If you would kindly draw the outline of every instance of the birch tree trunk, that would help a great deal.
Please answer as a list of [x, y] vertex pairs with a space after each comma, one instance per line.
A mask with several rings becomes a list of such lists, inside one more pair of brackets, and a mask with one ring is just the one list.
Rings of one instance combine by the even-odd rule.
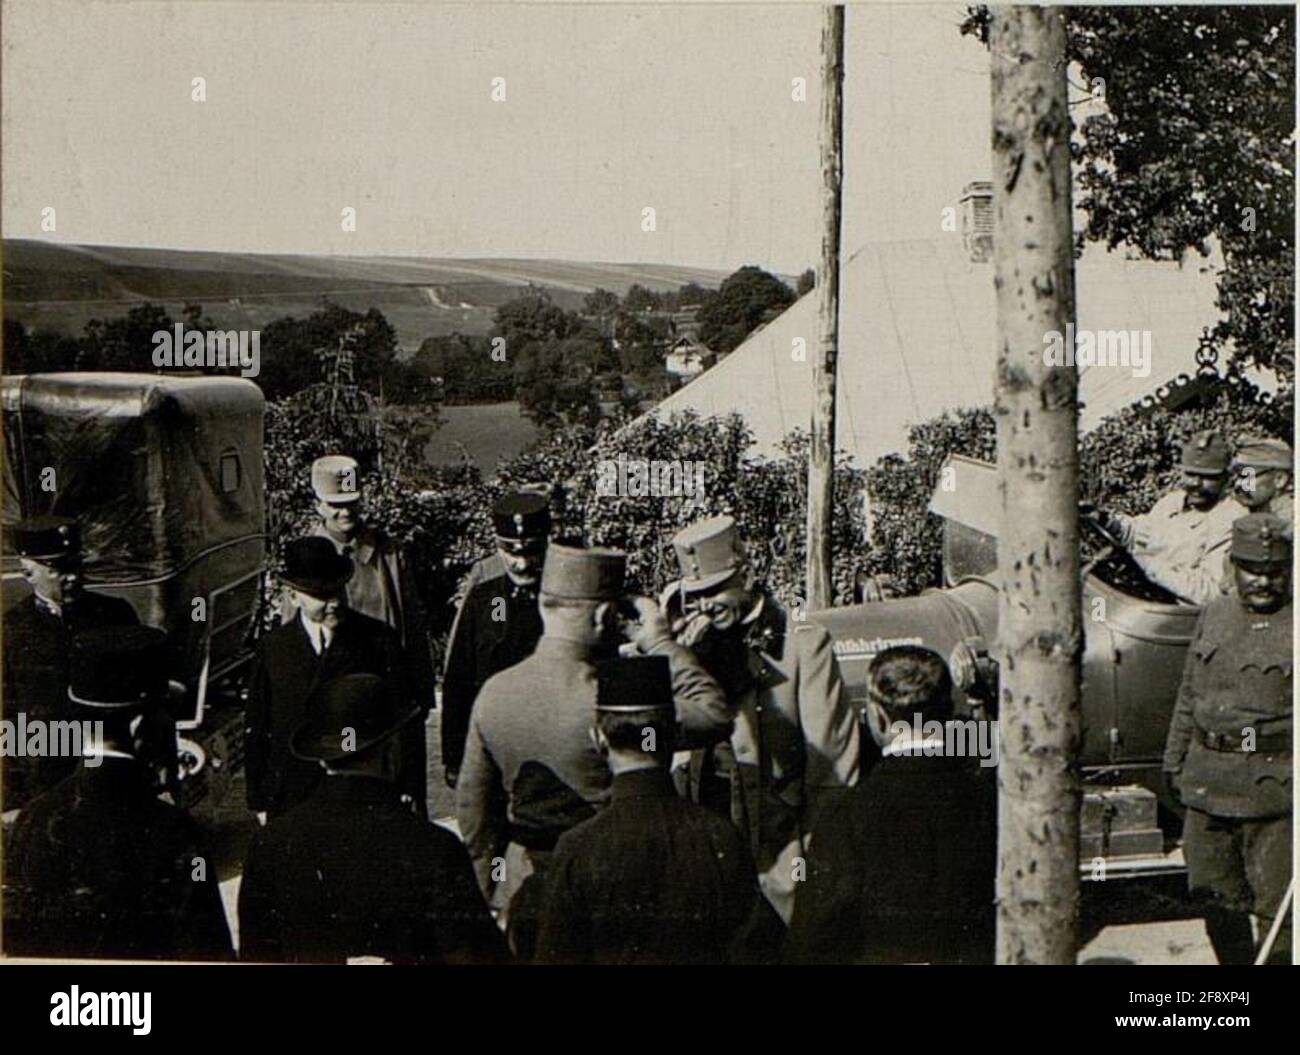
[[995, 227], [994, 252], [999, 342], [995, 405], [1003, 521], [999, 542], [999, 653], [1001, 662], [997, 958], [1000, 963], [1074, 963], [1077, 952], [1080, 782], [1076, 762], [1080, 736], [1081, 600], [1078, 539], [1077, 374], [1074, 367], [1048, 367], [1045, 362], [1045, 336], [1054, 330], [1064, 338], [1075, 313], [1064, 15], [1062, 9], [1016, 6], [993, 8], [990, 34]]

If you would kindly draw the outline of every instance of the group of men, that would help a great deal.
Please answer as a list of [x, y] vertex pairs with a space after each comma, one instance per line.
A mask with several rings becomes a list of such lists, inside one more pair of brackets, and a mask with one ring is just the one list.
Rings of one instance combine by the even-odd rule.
[[[450, 636], [441, 692], [442, 758], [459, 835], [427, 818], [425, 720], [435, 698], [427, 635], [406, 559], [358, 516], [357, 463], [335, 454], [312, 465], [319, 526], [284, 547], [281, 624], [259, 637], [246, 710], [247, 803], [259, 820], [238, 893], [239, 955], [249, 960], [498, 963], [992, 962], [997, 778], [915, 732], [952, 716], [956, 667], [924, 646], [887, 647], [870, 662], [865, 706], [851, 706], [825, 629], [794, 617], [757, 579], [731, 517], [702, 519], [672, 539], [680, 577], [656, 600], [630, 590], [625, 552], [553, 541], [548, 497], [529, 489], [505, 495], [492, 510], [498, 551], [474, 567]], [[1223, 962], [1249, 961], [1279, 914], [1291, 870], [1291, 523], [1274, 514], [1289, 503], [1290, 451], [1271, 441], [1239, 443], [1236, 506], [1223, 498], [1229, 475], [1226, 442], [1202, 433], [1183, 447], [1184, 487], [1140, 519], [1091, 514], [1169, 590], [1204, 605], [1180, 690], [1163, 765], [1186, 807], [1185, 846], [1192, 889], [1206, 897], [1206, 927]], [[234, 954], [213, 875], [193, 821], [156, 797], [157, 730], [167, 695], [160, 635], [78, 588], [74, 524], [37, 521], [14, 533], [33, 592], [18, 619], [59, 615], [39, 692], [26, 657], [5, 646], [7, 711], [13, 675], [28, 707], [65, 715], [71, 706], [104, 719], [105, 736], [81, 765], [22, 790], [6, 880], [6, 948], [15, 953], [221, 959]], [[1275, 959], [1290, 945], [1282, 925], [1272, 928]]]

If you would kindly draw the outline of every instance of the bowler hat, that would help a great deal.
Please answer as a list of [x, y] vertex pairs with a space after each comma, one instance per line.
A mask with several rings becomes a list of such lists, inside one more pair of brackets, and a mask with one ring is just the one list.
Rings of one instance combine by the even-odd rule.
[[1290, 526], [1282, 519], [1270, 513], [1251, 513], [1233, 522], [1230, 555], [1232, 561], [1276, 566], [1290, 564], [1292, 553], [1292, 537]]
[[1228, 450], [1226, 442], [1222, 435], [1211, 430], [1205, 430], [1195, 434], [1184, 443], [1181, 454], [1181, 469], [1199, 475], [1217, 475], [1226, 473], [1229, 462]]
[[674, 711], [670, 665], [666, 656], [648, 656], [611, 659], [597, 664], [595, 670], [597, 685], [596, 710], [606, 712], [619, 712], [653, 710]]
[[75, 635], [70, 645], [67, 696], [70, 701], [88, 707], [107, 709], [141, 707], [166, 701], [168, 694], [166, 654], [166, 634], [159, 628], [146, 626], [116, 626], [86, 630]]
[[77, 522], [73, 518], [46, 515], [22, 520], [10, 527], [10, 536], [14, 549], [20, 557], [38, 561], [54, 560], [77, 554], [80, 549], [80, 536]]
[[290, 733], [289, 748], [294, 757], [308, 761], [336, 761], [356, 755], [384, 741], [422, 711], [415, 703], [397, 700], [385, 679], [371, 673], [350, 673], [332, 679], [324, 685], [310, 715], [299, 723]]
[[358, 465], [355, 459], [344, 455], [327, 455], [314, 460], [311, 470], [311, 480], [314, 493], [319, 499], [332, 503], [344, 503], [358, 500], [360, 496]]
[[729, 516], [717, 516], [692, 524], [678, 533], [672, 541], [682, 575], [681, 586], [685, 592], [706, 591], [724, 582], [743, 566], [745, 561], [734, 519]]
[[540, 593], [561, 599], [601, 601], [618, 599], [623, 595], [626, 555], [623, 551], [601, 548], [586, 548], [552, 544], [547, 549], [540, 581]]
[[292, 540], [285, 546], [285, 566], [282, 578], [294, 589], [317, 598], [328, 598], [338, 593], [353, 576], [354, 566], [350, 558], [339, 553], [331, 541], [320, 536], [308, 536]]

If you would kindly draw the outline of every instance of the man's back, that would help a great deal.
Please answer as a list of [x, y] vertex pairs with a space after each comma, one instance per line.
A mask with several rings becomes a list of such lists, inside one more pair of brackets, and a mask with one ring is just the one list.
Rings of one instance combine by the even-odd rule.
[[411, 814], [391, 784], [363, 776], [329, 776], [311, 797], [261, 831], [249, 856], [240, 893], [241, 959], [335, 963], [353, 956], [374, 956], [396, 962], [437, 963], [496, 962], [504, 958], [502, 940], [477, 889], [466, 851], [453, 835]]
[[657, 768], [624, 773], [614, 779], [611, 803], [605, 811], [561, 836], [548, 876], [537, 955], [544, 962], [632, 964], [719, 963], [763, 959], [764, 941], [769, 949], [781, 924], [760, 893], [748, 851], [730, 823], [707, 809], [677, 797], [667, 773]]
[[6, 889], [6, 951], [11, 954], [167, 959], [234, 958], [219, 892], [215, 859], [202, 848], [196, 824], [182, 810], [158, 800], [149, 784], [149, 774], [132, 760], [107, 756], [98, 767], [82, 768], [24, 809], [7, 848]]
[[917, 756], [884, 756], [855, 787], [828, 808], [814, 827], [808, 854], [808, 879], [798, 887], [786, 952], [787, 959], [801, 963], [992, 962], [994, 951], [994, 888], [996, 873], [996, 780], [992, 772], [974, 768], [967, 759]]

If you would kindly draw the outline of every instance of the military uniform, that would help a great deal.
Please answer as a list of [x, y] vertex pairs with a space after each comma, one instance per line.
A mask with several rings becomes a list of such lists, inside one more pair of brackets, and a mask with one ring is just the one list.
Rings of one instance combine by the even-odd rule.
[[[1239, 920], [1235, 928], [1227, 913], [1253, 913], [1267, 927], [1276, 911], [1290, 878], [1291, 853], [1292, 779], [1292, 607], [1289, 601], [1271, 614], [1251, 612], [1234, 595], [1213, 600], [1202, 612], [1189, 651], [1162, 763], [1175, 781], [1186, 808], [1184, 847], [1192, 890], [1215, 898], [1207, 918], [1221, 960], [1250, 962], [1250, 930]], [[1267, 533], [1283, 534], [1283, 523], [1265, 513], [1242, 518], [1234, 528], [1233, 554], [1280, 555], [1283, 547]], [[1285, 931], [1276, 948], [1289, 951], [1291, 941]], [[1286, 561], [1290, 559], [1290, 541], [1285, 544]]]
[[[132, 606], [123, 600], [79, 589], [72, 601], [59, 606], [33, 594], [5, 610], [3, 622], [4, 719], [14, 722], [21, 711], [31, 721], [51, 722], [72, 720], [72, 708], [67, 698], [69, 651], [73, 636], [83, 631], [103, 627], [135, 625], [138, 621]], [[39, 794], [55, 786], [76, 769], [76, 758], [11, 756], [3, 759], [3, 810], [19, 809]], [[73, 520], [50, 517], [22, 522], [12, 530], [14, 547], [20, 556], [38, 561], [74, 558], [79, 554], [79, 537]]]
[[[1224, 593], [1223, 564], [1231, 538], [1232, 523], [1242, 512], [1226, 495], [1207, 511], [1192, 508], [1182, 488], [1163, 496], [1147, 513], [1136, 517], [1113, 517], [1120, 542], [1129, 550], [1151, 580], [1190, 603], [1203, 604]], [[1181, 462], [1183, 471], [1208, 476], [1226, 475], [1228, 464], [1227, 446], [1219, 434], [1205, 431], [1184, 445]]]
[[[473, 703], [487, 679], [530, 656], [543, 631], [536, 585], [516, 584], [508, 574], [500, 556], [495, 554], [479, 562], [471, 569], [468, 590], [451, 629], [442, 685], [441, 708], [441, 739], [443, 764], [452, 774], [460, 771]], [[499, 547], [520, 549], [531, 546], [543, 551], [551, 524], [547, 500], [541, 495], [521, 493], [504, 496], [493, 508], [494, 528]]]
[[[532, 656], [490, 678], [475, 701], [457, 793], [459, 827], [485, 895], [510, 915], [519, 911], [513, 903], [531, 875], [544, 868], [560, 834], [597, 813], [609, 799], [610, 774], [589, 738], [597, 688], [591, 649], [582, 643], [543, 634]], [[621, 597], [625, 557], [617, 551], [572, 549], [551, 544], [543, 571], [542, 593], [573, 600], [614, 601]], [[654, 649], [669, 660], [678, 719], [688, 735], [717, 738], [731, 727], [721, 689], [685, 649], [666, 637]], [[499, 884], [493, 877], [493, 859], [504, 855], [505, 876]]]
[[[787, 923], [793, 910], [795, 858], [803, 856], [812, 816], [827, 797], [857, 781], [860, 758], [858, 722], [849, 702], [828, 633], [820, 626], [794, 623], [779, 602], [758, 590], [756, 609], [750, 613], [738, 659], [718, 668], [705, 657], [704, 664], [722, 685], [735, 721], [730, 737], [719, 746], [693, 751], [689, 765], [689, 795], [728, 814], [750, 847], [765, 895]], [[743, 565], [733, 520], [722, 516], [688, 528], [673, 540], [685, 578], [672, 589], [708, 590], [727, 580]]]
[[[24, 808], [6, 847], [5, 951], [12, 955], [146, 959], [233, 959], [233, 952], [220, 896], [215, 858], [209, 853], [194, 822], [185, 812], [160, 800], [149, 761], [100, 745], [95, 765], [80, 764], [74, 774]], [[163, 659], [164, 633], [153, 628], [131, 627], [89, 632], [78, 638], [70, 659], [69, 690], [79, 701], [78, 719], [89, 720], [165, 704], [167, 687]]]

